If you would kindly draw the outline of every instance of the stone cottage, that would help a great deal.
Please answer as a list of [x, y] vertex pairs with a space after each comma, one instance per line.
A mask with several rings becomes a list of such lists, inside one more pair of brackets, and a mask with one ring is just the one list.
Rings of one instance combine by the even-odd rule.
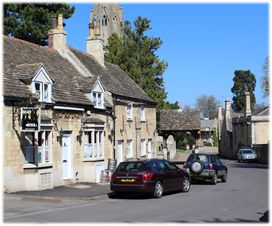
[[104, 61], [103, 40], [100, 36], [100, 23], [95, 25], [91, 22], [89, 26], [90, 35], [87, 39], [87, 53], [67, 46], [65, 33], [61, 14], [56, 17], [51, 18], [51, 28], [49, 32], [49, 47], [44, 47], [21, 40], [4, 36], [3, 41], [4, 60], [3, 77], [3, 89], [4, 102], [3, 117], [4, 165], [4, 192], [12, 192], [26, 190], [44, 190], [69, 183], [82, 182], [99, 182], [102, 171], [108, 168], [109, 159], [115, 159], [119, 162], [132, 157], [152, 157], [156, 156], [154, 141], [156, 128], [156, 103], [118, 66]]

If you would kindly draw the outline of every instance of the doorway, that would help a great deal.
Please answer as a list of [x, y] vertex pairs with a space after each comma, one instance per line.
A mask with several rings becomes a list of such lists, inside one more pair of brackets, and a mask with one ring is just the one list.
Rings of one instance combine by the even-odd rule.
[[63, 178], [64, 180], [72, 178], [71, 177], [71, 149], [72, 151], [71, 144], [71, 134], [67, 133], [62, 136], [62, 153], [63, 171]]

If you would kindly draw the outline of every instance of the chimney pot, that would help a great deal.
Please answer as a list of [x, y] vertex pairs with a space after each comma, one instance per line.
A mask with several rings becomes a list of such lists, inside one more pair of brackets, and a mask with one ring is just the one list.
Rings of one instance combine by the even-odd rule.
[[100, 26], [96, 26], [96, 29], [95, 36], [100, 36]]
[[57, 26], [58, 30], [63, 31], [63, 14], [59, 13], [61, 14], [58, 14], [58, 28]]
[[90, 37], [94, 37], [94, 24], [92, 23], [90, 23], [89, 26]]
[[52, 15], [51, 17], [50, 15], [50, 29], [56, 29], [57, 27], [57, 19], [56, 15]]

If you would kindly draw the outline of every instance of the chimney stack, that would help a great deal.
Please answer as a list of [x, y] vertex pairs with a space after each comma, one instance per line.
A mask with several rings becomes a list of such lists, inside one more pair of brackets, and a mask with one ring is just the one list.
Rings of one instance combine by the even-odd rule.
[[101, 38], [100, 30], [100, 26], [98, 23], [94, 28], [94, 24], [92, 21], [89, 25], [89, 36], [87, 39], [87, 53], [93, 56], [96, 60], [101, 66], [105, 67], [104, 62], [104, 56], [103, 41]]
[[245, 94], [246, 100], [246, 106], [245, 117], [248, 118], [246, 117], [251, 116], [251, 103], [250, 96], [250, 92], [246, 90]]
[[225, 102], [225, 108], [226, 114], [225, 112], [226, 119], [229, 119], [230, 117], [230, 101], [228, 97]]
[[67, 48], [66, 43], [66, 35], [67, 35], [63, 28], [63, 16], [62, 14], [58, 14], [58, 16], [55, 15], [50, 17], [50, 29], [48, 33], [48, 46], [49, 48], [53, 48], [59, 50]]
[[219, 103], [218, 110], [218, 120], [222, 120], [223, 118], [222, 112], [222, 108], [221, 103]]

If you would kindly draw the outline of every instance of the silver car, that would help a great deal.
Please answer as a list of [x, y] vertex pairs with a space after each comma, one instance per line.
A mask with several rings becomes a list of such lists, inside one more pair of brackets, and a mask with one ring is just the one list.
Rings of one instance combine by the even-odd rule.
[[257, 155], [255, 151], [254, 150], [245, 148], [246, 149], [240, 149], [238, 153], [238, 162], [245, 161], [255, 161], [257, 159]]

